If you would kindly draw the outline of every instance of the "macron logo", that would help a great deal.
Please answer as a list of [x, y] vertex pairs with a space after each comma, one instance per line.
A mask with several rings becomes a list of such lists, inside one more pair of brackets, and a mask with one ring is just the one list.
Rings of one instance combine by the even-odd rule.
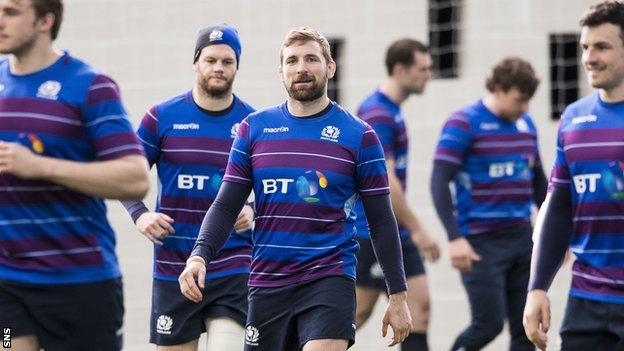
[[173, 124], [173, 129], [176, 130], [199, 130], [200, 128], [199, 124], [193, 123], [190, 123], [186, 124]]
[[572, 124], [578, 124], [597, 121], [597, 116], [595, 115], [584, 115], [586, 116], [582, 116], [574, 117], [572, 120]]
[[290, 128], [282, 126], [280, 127], [268, 128], [264, 128], [263, 131], [265, 133], [281, 133], [288, 132]]

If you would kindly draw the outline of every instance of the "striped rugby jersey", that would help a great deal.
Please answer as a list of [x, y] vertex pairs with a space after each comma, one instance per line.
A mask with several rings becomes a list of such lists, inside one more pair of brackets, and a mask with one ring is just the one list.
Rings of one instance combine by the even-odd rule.
[[598, 92], [575, 102], [566, 109], [561, 120], [558, 134], [556, 159], [551, 173], [550, 187], [565, 187], [570, 189], [573, 208], [573, 235], [570, 242], [570, 247], [577, 257], [572, 270], [573, 277], [570, 295], [586, 299], [617, 303], [624, 303], [624, 103], [612, 104], [601, 101]]
[[[203, 218], [216, 196], [222, 181], [231, 146], [241, 121], [250, 113], [256, 110], [235, 96], [231, 108], [218, 115], [210, 115], [197, 107], [190, 91], [151, 108], [144, 116], [137, 133], [145, 149], [150, 165], [156, 164], [159, 184], [156, 211], [166, 214], [174, 219], [173, 226], [176, 232], [164, 238], [163, 245], [154, 245], [154, 278], [164, 280], [177, 280], [196, 241]], [[207, 267], [206, 279], [210, 279], [249, 272], [251, 254], [250, 231], [239, 233], [234, 232], [219, 253]]]
[[[394, 171], [404, 191], [406, 190], [406, 173], [408, 165], [408, 137], [403, 115], [401, 114], [400, 107], [381, 92], [377, 90], [370, 95], [363, 101], [358, 109], [357, 115], [374, 129], [379, 138], [386, 157], [394, 159], [395, 167]], [[360, 200], [356, 206], [357, 219], [356, 224], [358, 238], [366, 239], [369, 238], [369, 230], [361, 201]], [[409, 237], [410, 234], [407, 228], [398, 223], [401, 238]]]
[[541, 163], [538, 149], [536, 129], [529, 115], [525, 114], [515, 122], [509, 122], [493, 114], [481, 100], [453, 114], [444, 124], [434, 156], [435, 162], [443, 162], [462, 167], [454, 182], [455, 196], [454, 200], [460, 232], [463, 236], [491, 232], [515, 226], [530, 224], [531, 207], [533, 203], [533, 168]]
[[383, 150], [373, 129], [332, 101], [330, 108], [316, 116], [297, 118], [289, 113], [285, 103], [251, 114], [242, 123], [232, 149], [224, 181], [253, 186], [256, 198], [256, 224], [252, 235], [254, 244], [249, 285], [256, 287], [278, 287], [329, 276], [345, 276], [355, 279], [355, 254], [359, 246], [354, 238], [354, 224], [356, 216], [353, 208], [360, 196], [369, 196], [389, 193]]
[[[98, 73], [85, 63], [65, 53], [53, 64], [42, 70], [27, 75], [15, 75], [10, 72], [9, 63], [6, 59], [0, 62], [0, 140], [21, 143], [39, 155], [82, 162], [110, 160], [129, 155], [142, 155], [142, 148], [137, 140], [120, 99], [118, 86], [109, 78]], [[120, 277], [115, 250], [115, 236], [106, 218], [106, 208], [103, 200], [74, 191], [54, 183], [41, 180], [26, 180], [0, 173], [0, 279], [38, 284], [62, 284], [91, 282]]]

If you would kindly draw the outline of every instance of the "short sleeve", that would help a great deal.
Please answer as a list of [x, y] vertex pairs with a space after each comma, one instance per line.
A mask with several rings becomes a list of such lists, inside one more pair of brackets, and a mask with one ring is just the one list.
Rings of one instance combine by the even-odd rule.
[[97, 75], [92, 81], [88, 89], [86, 100], [83, 106], [84, 123], [86, 131], [91, 140], [95, 153], [96, 158], [100, 160], [109, 160], [131, 155], [143, 155], [143, 148], [138, 141], [121, 100], [118, 85], [108, 77], [103, 75]]
[[382, 147], [378, 137], [374, 130], [368, 125], [367, 125], [362, 137], [359, 150], [357, 155], [356, 166], [356, 187], [361, 197], [385, 194], [389, 194], [389, 190], [386, 165]]
[[250, 150], [250, 144], [249, 121], [246, 117], [241, 123], [235, 139], [232, 145], [228, 162], [223, 180], [224, 181], [253, 186], [252, 176], [252, 172]]
[[454, 114], [448, 118], [443, 127], [435, 152], [434, 160], [461, 166], [464, 161], [464, 156], [469, 149], [472, 141], [471, 129], [468, 117], [462, 114]]

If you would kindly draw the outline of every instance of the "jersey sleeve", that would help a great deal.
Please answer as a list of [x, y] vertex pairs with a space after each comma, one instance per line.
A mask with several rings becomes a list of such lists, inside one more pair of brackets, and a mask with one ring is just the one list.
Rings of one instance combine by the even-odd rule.
[[253, 185], [250, 149], [249, 119], [245, 118], [241, 123], [236, 137], [232, 145], [228, 162], [223, 180], [224, 181], [238, 183], [251, 186]]
[[151, 168], [158, 160], [160, 155], [160, 138], [158, 132], [158, 122], [159, 117], [157, 107], [155, 106], [147, 110], [141, 121], [137, 132], [137, 136], [143, 147]]
[[382, 147], [377, 135], [371, 127], [367, 125], [362, 137], [356, 161], [356, 184], [357, 190], [362, 197], [376, 195], [389, 194], [389, 188], [386, 165]]
[[83, 109], [84, 120], [86, 132], [90, 138], [95, 154], [96, 159], [103, 160], [109, 160], [131, 155], [143, 155], [143, 149], [137, 139], [120, 98], [119, 88], [113, 80], [103, 75], [96, 75], [89, 87]]
[[455, 114], [448, 118], [443, 127], [435, 152], [434, 161], [444, 162], [456, 165], [462, 165], [464, 161], [464, 157], [469, 149], [472, 141], [472, 136], [470, 124], [468, 117], [462, 114]]
[[368, 123], [373, 129], [376, 132], [386, 157], [393, 157], [394, 154], [395, 126], [394, 118], [384, 109], [377, 108], [366, 111], [360, 113], [360, 117]]
[[563, 141], [563, 135], [562, 131], [563, 129], [564, 117], [561, 117], [560, 124], [558, 130], [557, 136], [556, 153], [555, 160], [551, 171], [548, 188], [551, 192], [553, 187], [566, 188], [570, 186], [571, 180], [568, 165], [565, 157]]

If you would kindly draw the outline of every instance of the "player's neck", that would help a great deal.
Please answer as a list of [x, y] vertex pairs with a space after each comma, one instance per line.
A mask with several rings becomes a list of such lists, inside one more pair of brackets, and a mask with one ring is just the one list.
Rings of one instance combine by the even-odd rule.
[[290, 114], [297, 117], [306, 117], [314, 115], [320, 112], [327, 107], [330, 102], [329, 98], [326, 94], [321, 97], [315, 100], [311, 101], [299, 101], [292, 98], [288, 96], [287, 103], [287, 107]]
[[388, 79], [380, 85], [379, 90], [381, 92], [397, 105], [401, 105], [409, 96], [401, 87], [399, 83], [392, 78], [388, 78]]
[[509, 118], [504, 117], [500, 108], [499, 109], [499, 104], [496, 98], [491, 94], [487, 94], [482, 100], [485, 107], [496, 116], [504, 120], [511, 122], [515, 122], [515, 119], [513, 120]]
[[604, 89], [599, 89], [599, 92], [601, 100], [608, 103], [615, 103], [624, 102], [624, 82], [618, 86], [608, 90]]
[[234, 98], [233, 93], [226, 94], [222, 97], [218, 97], [210, 96], [201, 91], [198, 87], [193, 87], [192, 93], [193, 99], [197, 105], [206, 110], [211, 111], [222, 111], [226, 109], [231, 105]]
[[50, 41], [41, 39], [36, 41], [32, 47], [27, 51], [18, 55], [10, 55], [9, 60], [11, 72], [14, 74], [23, 75], [39, 71], [53, 64], [62, 54], [61, 50], [54, 49]]

